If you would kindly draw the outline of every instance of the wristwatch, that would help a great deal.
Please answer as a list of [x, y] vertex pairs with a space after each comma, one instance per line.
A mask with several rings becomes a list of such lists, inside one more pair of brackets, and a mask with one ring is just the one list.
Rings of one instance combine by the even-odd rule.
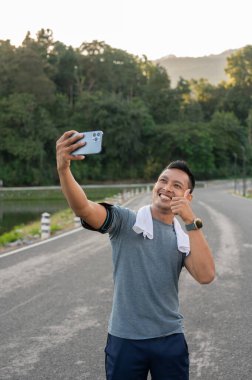
[[193, 222], [190, 224], [186, 224], [185, 226], [187, 231], [197, 230], [203, 227], [203, 223], [201, 219], [199, 218], [195, 218]]

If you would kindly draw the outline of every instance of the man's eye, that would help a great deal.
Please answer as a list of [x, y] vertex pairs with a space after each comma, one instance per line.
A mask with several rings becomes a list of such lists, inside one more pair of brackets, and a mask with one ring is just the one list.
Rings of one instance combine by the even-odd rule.
[[181, 185], [177, 184], [173, 185], [177, 188], [181, 189]]
[[164, 183], [165, 181], [166, 183], [166, 180], [162, 178], [160, 179], [159, 180], [159, 181]]

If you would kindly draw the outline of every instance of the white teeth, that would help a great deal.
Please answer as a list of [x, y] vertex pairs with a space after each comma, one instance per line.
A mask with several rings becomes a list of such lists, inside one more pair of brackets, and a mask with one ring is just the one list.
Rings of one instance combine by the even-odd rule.
[[171, 198], [163, 194], [160, 194], [160, 198], [166, 200], [171, 200]]

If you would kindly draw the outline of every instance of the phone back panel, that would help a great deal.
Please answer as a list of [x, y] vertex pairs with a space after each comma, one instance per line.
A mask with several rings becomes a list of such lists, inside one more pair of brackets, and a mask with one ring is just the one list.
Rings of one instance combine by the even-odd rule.
[[101, 131], [92, 131], [88, 132], [83, 132], [84, 134], [84, 138], [79, 140], [82, 141], [86, 142], [86, 145], [72, 152], [72, 155], [79, 155], [96, 154], [101, 152], [102, 146], [102, 142], [103, 132]]

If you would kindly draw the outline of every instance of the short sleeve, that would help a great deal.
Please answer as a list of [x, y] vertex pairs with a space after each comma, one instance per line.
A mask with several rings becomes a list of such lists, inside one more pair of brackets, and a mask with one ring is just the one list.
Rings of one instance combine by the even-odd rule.
[[102, 226], [98, 229], [96, 229], [89, 225], [85, 220], [81, 218], [81, 223], [83, 227], [84, 228], [90, 230], [99, 232], [103, 234], [107, 233], [109, 228], [112, 223], [113, 218], [113, 214], [112, 211], [113, 205], [112, 205], [108, 203], [98, 203], [100, 204], [104, 207], [105, 207], [107, 213], [106, 218]]
[[93, 228], [82, 219], [81, 218], [81, 223], [84, 228], [87, 229], [105, 234], [105, 233], [109, 233], [110, 239], [112, 239], [119, 235], [120, 231], [125, 227], [127, 226], [129, 215], [129, 209], [120, 206], [116, 206], [106, 203], [99, 203], [102, 205], [106, 208], [107, 214], [104, 224], [98, 229]]

